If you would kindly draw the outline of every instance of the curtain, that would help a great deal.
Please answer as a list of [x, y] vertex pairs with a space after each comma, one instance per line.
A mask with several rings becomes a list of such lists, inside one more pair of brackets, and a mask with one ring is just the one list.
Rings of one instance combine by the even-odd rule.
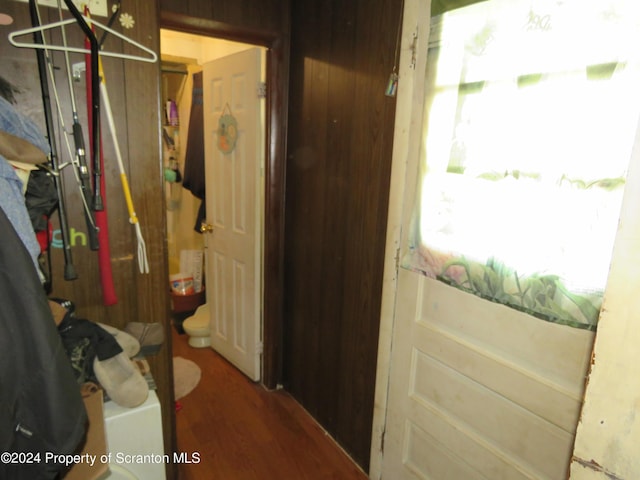
[[640, 69], [635, 46], [640, 45], [638, 6], [618, 0], [590, 1], [540, 1], [492, 0], [433, 17], [426, 75], [427, 88], [421, 168], [408, 251], [403, 260], [403, 266], [492, 301], [520, 309], [545, 320], [591, 330], [596, 328], [620, 211], [628, 161], [640, 107]]

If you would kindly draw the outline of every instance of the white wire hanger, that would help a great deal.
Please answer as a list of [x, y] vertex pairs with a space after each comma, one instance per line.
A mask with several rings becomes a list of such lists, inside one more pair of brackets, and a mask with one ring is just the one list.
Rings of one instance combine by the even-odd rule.
[[[56, 45], [51, 43], [43, 44], [16, 41], [16, 37], [31, 34], [37, 31], [44, 31], [70, 24], [75, 24], [77, 19], [71, 18], [49, 24], [15, 31], [9, 34], [8, 38], [10, 43], [14, 46], [20, 48], [28, 48], [43, 49], [55, 51], [62, 51], [78, 53], [91, 53], [90, 49], [76, 47]], [[148, 56], [143, 56], [100, 50], [98, 55], [109, 57], [119, 58], [152, 63], [157, 61], [157, 54], [152, 50], [142, 45], [114, 30], [106, 26], [101, 24], [94, 19], [83, 16], [87, 24], [99, 27], [113, 35], [138, 48], [148, 54]]]

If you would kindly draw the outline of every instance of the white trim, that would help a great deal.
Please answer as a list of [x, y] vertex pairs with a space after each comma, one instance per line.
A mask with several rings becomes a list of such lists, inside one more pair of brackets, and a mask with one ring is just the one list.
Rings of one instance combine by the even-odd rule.
[[[377, 371], [370, 459], [369, 478], [377, 480], [382, 478], [384, 432], [386, 427], [388, 390], [397, 287], [397, 260], [401, 243], [407, 175], [407, 164], [412, 156], [419, 148], [419, 142], [412, 144], [409, 139], [417, 121], [419, 132], [422, 121], [422, 102], [415, 103], [415, 95], [421, 95], [424, 78], [424, 67], [426, 63], [426, 47], [421, 53], [412, 51], [412, 47], [428, 41], [431, 4], [431, 0], [405, 0], [404, 5], [399, 72], [391, 177], [384, 268], [377, 364]], [[418, 58], [417, 65], [411, 64], [416, 54]], [[409, 180], [415, 179], [415, 175], [409, 175]], [[421, 106], [414, 110], [413, 105]], [[418, 37], [414, 44], [414, 36]]]

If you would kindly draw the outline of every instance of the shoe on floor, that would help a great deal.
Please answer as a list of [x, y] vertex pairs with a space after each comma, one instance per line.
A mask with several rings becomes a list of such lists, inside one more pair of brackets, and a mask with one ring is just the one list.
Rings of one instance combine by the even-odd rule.
[[124, 328], [124, 330], [138, 340], [142, 355], [152, 355], [158, 353], [162, 344], [164, 341], [164, 334], [163, 325], [157, 322], [153, 323], [139, 322], [129, 322]]
[[96, 357], [93, 364], [95, 376], [111, 400], [122, 406], [132, 408], [141, 404], [148, 398], [148, 386], [147, 382], [138, 369], [128, 357], [123, 352], [105, 360], [101, 361]]

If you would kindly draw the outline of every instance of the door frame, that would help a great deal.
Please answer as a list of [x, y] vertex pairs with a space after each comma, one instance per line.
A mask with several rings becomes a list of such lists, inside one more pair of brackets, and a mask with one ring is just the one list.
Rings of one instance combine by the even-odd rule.
[[369, 476], [370, 480], [380, 480], [382, 476], [385, 434], [388, 411], [388, 400], [391, 366], [392, 343], [395, 324], [395, 314], [398, 291], [398, 268], [401, 245], [403, 218], [405, 214], [405, 189], [412, 188], [406, 177], [411, 178], [418, 162], [418, 142], [412, 142], [416, 131], [421, 129], [424, 92], [424, 76], [431, 17], [420, 12], [431, 12], [431, 0], [404, 0], [403, 5], [401, 34], [400, 38], [399, 85], [396, 98], [396, 114], [395, 119], [385, 251], [376, 379], [370, 457]]
[[263, 319], [262, 330], [263, 346], [261, 383], [268, 389], [276, 389], [282, 383], [283, 350], [284, 220], [286, 148], [286, 140], [288, 105], [289, 59], [289, 37], [281, 32], [249, 29], [211, 20], [193, 17], [172, 12], [160, 11], [159, 28], [169, 29], [186, 33], [212, 37], [266, 47], [266, 75], [267, 83], [265, 175], [264, 212], [264, 237], [262, 275], [263, 275], [262, 314]]

